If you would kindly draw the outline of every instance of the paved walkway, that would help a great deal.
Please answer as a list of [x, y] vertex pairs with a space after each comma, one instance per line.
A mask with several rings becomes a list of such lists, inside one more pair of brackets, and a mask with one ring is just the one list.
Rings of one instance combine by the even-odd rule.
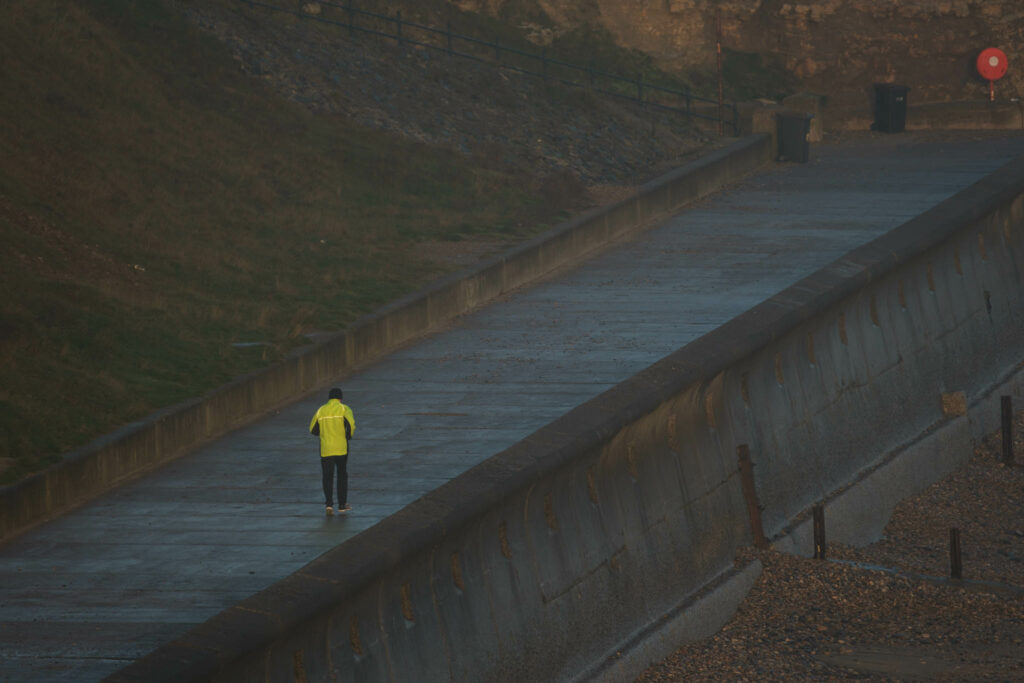
[[516, 294], [461, 320], [457, 326], [393, 355], [341, 382], [358, 421], [350, 466], [350, 515], [324, 518], [316, 441], [305, 430], [323, 395], [298, 402], [272, 418], [221, 439], [145, 478], [0, 547], [0, 681], [96, 681], [223, 609], [264, 588], [444, 482], [859, 245], [912, 218], [1024, 152], [1024, 135], [909, 133], [897, 135], [852, 135], [835, 144], [814, 146], [809, 164], [771, 165], [735, 187], [693, 205], [641, 237], [548, 282]]

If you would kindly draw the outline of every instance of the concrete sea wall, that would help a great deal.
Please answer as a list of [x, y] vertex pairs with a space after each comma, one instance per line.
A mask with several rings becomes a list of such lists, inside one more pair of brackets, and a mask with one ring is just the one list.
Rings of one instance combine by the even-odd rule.
[[292, 401], [511, 290], [531, 282], [613, 241], [755, 169], [773, 157], [770, 138], [760, 135], [745, 138], [682, 167], [642, 187], [633, 198], [582, 215], [467, 272], [455, 274], [397, 302], [354, 324], [351, 328], [272, 367], [237, 380], [205, 396], [147, 417], [66, 456], [62, 462], [14, 486], [0, 487], [0, 541], [62, 513], [183, 454], [206, 441], [243, 426]]
[[323, 556], [291, 576], [112, 676], [113, 681], [192, 680], [246, 681], [313, 680], [622, 680], [687, 639], [715, 631], [742, 598], [760, 570], [756, 564], [735, 567], [735, 548], [761, 538], [803, 553], [809, 549], [805, 519], [810, 506], [826, 501], [834, 539], [871, 540], [895, 502], [956, 467], [951, 451], [969, 443], [971, 433], [991, 426], [971, 408], [987, 409], [997, 387], [1024, 387], [1024, 159], [1020, 159], [910, 222], [847, 255], [547, 426]]

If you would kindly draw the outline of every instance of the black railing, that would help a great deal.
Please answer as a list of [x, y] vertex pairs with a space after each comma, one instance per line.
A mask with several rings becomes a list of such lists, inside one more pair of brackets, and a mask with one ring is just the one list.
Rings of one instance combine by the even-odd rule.
[[[256, 0], [237, 0], [249, 6], [292, 15], [301, 19], [338, 26], [347, 30], [349, 35], [368, 34], [396, 41], [401, 46], [414, 46], [443, 52], [450, 56], [464, 58], [564, 85], [634, 102], [643, 107], [680, 114], [692, 119], [713, 121], [730, 127], [736, 136], [740, 130], [736, 103], [720, 103], [716, 100], [691, 94], [689, 88], [679, 89], [662, 86], [644, 80], [642, 74], [632, 78], [606, 72], [589, 65], [585, 66], [550, 57], [545, 49], [533, 52], [498, 43], [453, 32], [450, 22], [443, 29], [402, 19], [400, 11], [390, 16], [355, 8], [351, 3], [315, 2], [320, 12], [316, 14]], [[334, 18], [326, 15], [325, 10], [334, 13]], [[729, 119], [723, 114], [726, 109], [729, 113]]]

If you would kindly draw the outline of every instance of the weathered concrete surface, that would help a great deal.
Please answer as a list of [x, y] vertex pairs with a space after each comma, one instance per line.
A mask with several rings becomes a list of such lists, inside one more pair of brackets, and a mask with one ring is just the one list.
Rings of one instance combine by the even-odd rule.
[[354, 515], [328, 520], [322, 518], [314, 442], [303, 431], [321, 395], [291, 406], [273, 418], [223, 439], [141, 481], [0, 548], [0, 597], [5, 677], [90, 679], [107, 673], [290, 572], [432, 488], [832, 260], [940, 201], [1024, 150], [1024, 138], [962, 137], [955, 143], [906, 135], [862, 138], [857, 145], [818, 148], [809, 165], [777, 167], [666, 222], [662, 227], [572, 272], [464, 319], [460, 326], [406, 350], [344, 381], [347, 400], [356, 408], [359, 429], [351, 463]]

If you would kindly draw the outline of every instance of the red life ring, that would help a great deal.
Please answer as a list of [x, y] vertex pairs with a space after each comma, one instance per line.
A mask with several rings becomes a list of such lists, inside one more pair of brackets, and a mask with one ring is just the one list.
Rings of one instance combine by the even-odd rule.
[[1008, 67], [1008, 63], [1006, 55], [1003, 51], [997, 48], [987, 48], [979, 54], [977, 61], [977, 69], [981, 76], [987, 80], [992, 81], [998, 80], [1005, 75]]

